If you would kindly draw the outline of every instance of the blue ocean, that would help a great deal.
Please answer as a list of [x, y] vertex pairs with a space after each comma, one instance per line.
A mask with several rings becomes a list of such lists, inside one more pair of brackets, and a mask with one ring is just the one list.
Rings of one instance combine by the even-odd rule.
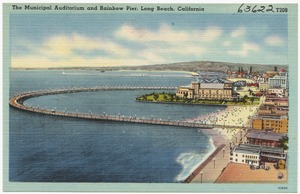
[[[199, 129], [181, 127], [126, 123], [107, 121], [97, 121], [69, 118], [26, 112], [10, 107], [9, 112], [9, 180], [15, 182], [80, 182], [169, 183], [182, 182], [214, 149], [210, 136], [204, 133]], [[183, 120], [193, 118], [223, 109], [223, 107], [194, 105], [145, 103], [134, 101], [137, 96], [158, 91], [142, 90], [122, 91], [100, 91], [52, 95], [36, 97], [25, 101], [25, 105], [59, 110], [76, 111], [85, 113], [118, 115], [177, 120]], [[64, 71], [54, 70], [36, 70], [32, 71], [10, 70], [10, 96], [23, 92], [61, 88], [101, 86], [176, 86], [189, 85], [191, 81], [196, 81], [188, 73], [178, 72], [120, 71], [106, 71], [68, 70]], [[163, 92], [176, 92], [173, 90], [167, 90]]]

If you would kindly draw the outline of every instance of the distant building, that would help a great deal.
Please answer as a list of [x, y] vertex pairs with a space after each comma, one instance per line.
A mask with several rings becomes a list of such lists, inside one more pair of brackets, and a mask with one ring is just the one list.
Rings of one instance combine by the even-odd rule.
[[279, 72], [279, 75], [275, 75], [274, 77], [269, 78], [269, 82], [270, 88], [288, 88], [288, 73], [286, 72]]
[[289, 110], [288, 106], [282, 106], [266, 104], [264, 104], [260, 106], [257, 113], [258, 113], [259, 116], [287, 116], [288, 114], [288, 110]]
[[286, 89], [282, 88], [272, 88], [267, 90], [268, 94], [272, 94], [277, 96], [275, 97], [286, 97], [287, 94]]
[[178, 96], [182, 98], [186, 97], [188, 99], [194, 99], [194, 93], [195, 95], [194, 89], [188, 86], [182, 86], [177, 90], [176, 95], [177, 96]]
[[287, 133], [288, 131], [288, 117], [286, 116], [258, 116], [253, 118], [252, 119], [252, 128], [256, 130], [265, 130], [272, 131], [276, 133]]
[[259, 83], [259, 90], [264, 92], [268, 91], [270, 87], [269, 83]]
[[279, 140], [284, 136], [286, 136], [286, 134], [281, 134], [268, 131], [255, 131], [251, 130], [253, 131], [249, 131], [246, 136], [247, 138], [247, 143], [255, 145], [259, 145], [269, 147], [277, 147], [278, 143], [279, 145]]
[[200, 81], [196, 82], [192, 82], [190, 87], [186, 86], [184, 87], [179, 87], [176, 92], [176, 96], [178, 96], [183, 98], [185, 97], [189, 99], [232, 99], [233, 95], [233, 82], [230, 82], [224, 79], [218, 78], [216, 79], [201, 79]]
[[264, 104], [269, 105], [281, 106], [285, 106], [288, 107], [289, 105], [288, 98], [284, 97], [285, 98], [271, 97], [273, 98], [266, 97], [266, 99], [264, 103]]
[[283, 149], [283, 148], [268, 147], [256, 145], [244, 144], [240, 144], [232, 149], [230, 153], [230, 161], [236, 163], [248, 164], [256, 166], [263, 165], [266, 163], [264, 162], [277, 163], [275, 164], [281, 163], [286, 160], [286, 154]]
[[262, 77], [268, 80], [268, 79], [273, 77], [279, 74], [277, 71], [267, 71], [263, 73]]

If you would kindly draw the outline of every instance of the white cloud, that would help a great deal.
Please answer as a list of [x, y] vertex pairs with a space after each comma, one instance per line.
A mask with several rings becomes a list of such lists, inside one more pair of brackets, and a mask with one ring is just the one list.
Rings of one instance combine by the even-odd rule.
[[148, 42], [162, 42], [166, 43], [173, 44], [177, 42], [188, 42], [192, 41], [209, 42], [214, 40], [222, 34], [222, 29], [215, 26], [206, 28], [205, 30], [192, 30], [190, 31], [176, 30], [172, 28], [166, 24], [162, 24], [157, 31], [151, 31], [147, 29], [143, 29], [135, 27], [128, 25], [124, 25], [116, 31], [115, 36], [124, 39], [141, 43]]
[[[42, 42], [40, 45], [35, 44], [27, 44], [29, 41], [21, 41], [26, 44], [22, 45], [29, 50], [26, 55], [18, 56], [12, 56], [12, 67], [44, 67], [75, 66], [75, 67], [88, 65], [89, 66], [107, 66], [125, 65], [125, 62], [129, 64], [130, 63], [137, 65], [137, 61], [142, 62], [134, 59], [130, 61], [126, 61], [122, 60], [130, 55], [130, 50], [119, 45], [114, 42], [107, 40], [96, 38], [91, 38], [77, 34], [70, 35], [59, 35], [50, 37]], [[96, 51], [104, 52], [104, 54], [96, 55], [92, 57], [88, 57], [84, 54], [87, 52], [91, 52]]]
[[245, 42], [242, 44], [242, 48], [239, 50], [228, 51], [227, 53], [230, 55], [234, 56], [245, 57], [249, 56], [250, 52], [255, 52], [255, 53], [259, 51], [260, 51], [260, 46], [256, 44], [247, 42]]
[[188, 41], [189, 39], [188, 33], [187, 33], [183, 31], [175, 31], [171, 29], [168, 25], [164, 24], [162, 24], [157, 32], [144, 29], [136, 28], [132, 26], [128, 25], [124, 25], [114, 34], [118, 37], [133, 41], [140, 42], [149, 42], [156, 41], [167, 42], [172, 43], [176, 41]]
[[138, 53], [138, 56], [144, 60], [147, 61], [147, 64], [153, 64], [162, 63], [166, 63], [167, 61], [164, 57], [151, 51], [152, 50], [143, 50]]
[[150, 47], [149, 50], [150, 50], [157, 53], [167, 55], [174, 55], [178, 56], [183, 55], [202, 55], [208, 51], [203, 47], [190, 43], [189, 44], [179, 45], [181, 44], [164, 47]]
[[227, 47], [231, 45], [231, 41], [224, 41], [222, 45]]
[[63, 35], [50, 37], [49, 39], [45, 40], [43, 44], [42, 43], [41, 48], [38, 48], [43, 54], [52, 55], [59, 57], [67, 57], [73, 55], [74, 50], [87, 51], [91, 51], [95, 50], [104, 51], [114, 55], [124, 55], [128, 54], [128, 50], [125, 48], [113, 42], [96, 38], [91, 38], [83, 36], [76, 34], [72, 34], [71, 36]]
[[275, 35], [271, 35], [273, 36], [270, 36], [265, 39], [265, 43], [268, 45], [273, 46], [281, 46], [285, 43], [284, 42], [283, 38], [280, 37]]
[[222, 29], [216, 26], [211, 26], [213, 27], [208, 27], [208, 28], [202, 31], [197, 31], [194, 37], [191, 38], [193, 39], [206, 42], [210, 42], [221, 36], [222, 32]]
[[233, 31], [232, 31], [230, 35], [232, 36], [230, 37], [240, 37], [244, 35], [245, 35], [246, 30], [245, 29], [244, 27], [238, 27], [238, 28]]
[[[12, 66], [15, 67], [50, 67], [72, 67], [90, 66], [94, 67], [107, 66], [124, 66], [145, 65], [167, 63], [190, 60], [216, 60], [220, 61], [239, 60], [244, 60], [248, 57], [246, 63], [257, 59], [258, 60], [264, 61], [267, 50], [263, 50], [265, 44], [276, 46], [281, 45], [285, 43], [284, 39], [277, 36], [261, 37], [261, 41], [257, 42], [247, 42], [246, 30], [243, 26], [226, 33], [219, 26], [211, 26], [200, 30], [192, 29], [182, 29], [178, 30], [173, 27], [166, 24], [161, 24], [159, 28], [155, 30], [151, 30], [146, 28], [140, 28], [129, 25], [123, 25], [116, 29], [114, 36], [110, 38], [92, 37], [85, 36], [76, 33], [68, 35], [62, 34], [46, 38], [40, 44], [24, 40], [15, 45], [16, 51], [12, 57]], [[26, 52], [22, 52], [17, 48], [25, 48]]]

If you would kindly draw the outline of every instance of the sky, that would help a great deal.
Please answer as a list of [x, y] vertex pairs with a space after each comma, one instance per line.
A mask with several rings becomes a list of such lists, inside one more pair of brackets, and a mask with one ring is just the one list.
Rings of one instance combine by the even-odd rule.
[[125, 66], [148, 65], [195, 61], [213, 61], [239, 63], [262, 64], [287, 64], [288, 58], [288, 30], [287, 15], [251, 14], [253, 15], [219, 14], [166, 14], [153, 13], [149, 14], [10, 14], [10, 32], [11, 66], [15, 68], [83, 67]]

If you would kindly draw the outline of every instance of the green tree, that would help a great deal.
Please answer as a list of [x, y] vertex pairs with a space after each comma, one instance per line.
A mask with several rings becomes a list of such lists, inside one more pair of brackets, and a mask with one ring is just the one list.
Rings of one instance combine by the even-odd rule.
[[254, 99], [254, 97], [251, 97], [250, 100], [253, 105]]
[[170, 94], [170, 101], [173, 102], [174, 100], [174, 95], [172, 94]]
[[164, 94], [163, 97], [164, 100], [166, 101], [168, 98], [166, 94]]
[[248, 91], [250, 96], [251, 94], [252, 96], [253, 92], [250, 88]]
[[155, 93], [153, 96], [154, 100], [157, 101], [159, 97], [159, 94]]
[[282, 136], [279, 140], [279, 144], [276, 146], [282, 148], [285, 150], [289, 149], [288, 148], [287, 143], [288, 145], [288, 139], [289, 141], [288, 136]]
[[245, 95], [244, 96], [241, 100], [241, 103], [242, 101], [245, 105], [246, 101], [246, 98], [249, 96]]

